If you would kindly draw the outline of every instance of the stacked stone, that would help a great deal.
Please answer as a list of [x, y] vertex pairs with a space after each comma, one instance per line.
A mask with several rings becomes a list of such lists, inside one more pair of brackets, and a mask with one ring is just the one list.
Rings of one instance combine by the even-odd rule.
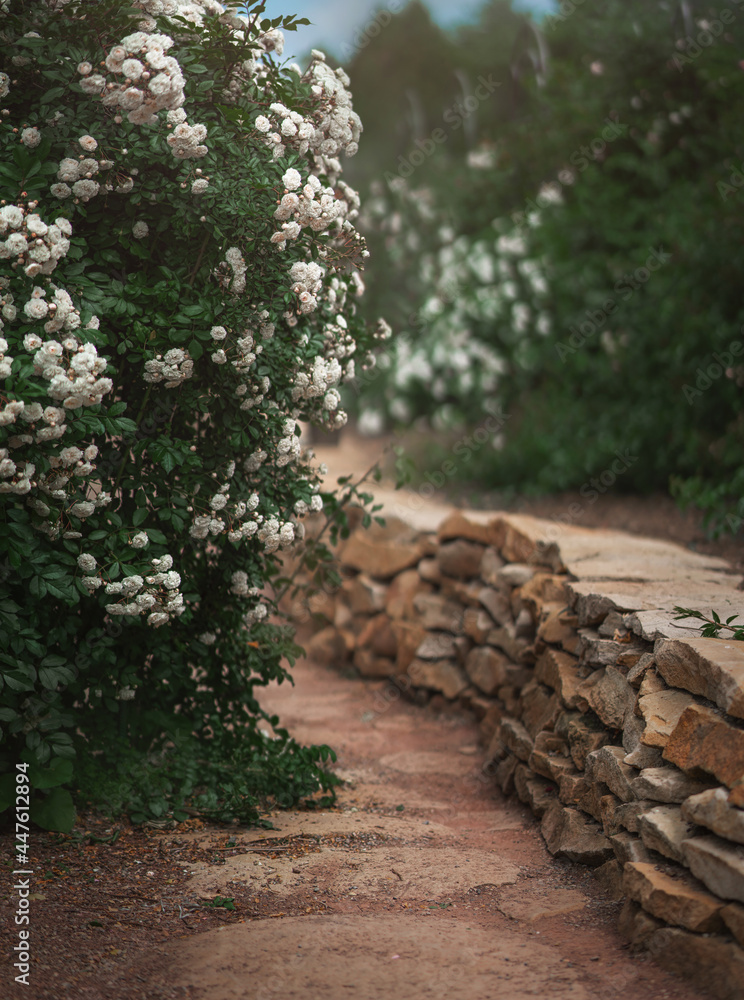
[[351, 660], [361, 676], [386, 678], [401, 689], [429, 692], [472, 709], [478, 716], [486, 752], [485, 769], [507, 795], [513, 792], [535, 812], [550, 853], [593, 866], [616, 898], [625, 898], [619, 926], [634, 946], [648, 948], [662, 963], [686, 974], [723, 998], [744, 994], [744, 643], [701, 637], [672, 623], [675, 604], [741, 614], [743, 601], [727, 565], [669, 545], [610, 532], [592, 532], [511, 515], [477, 519], [451, 514], [435, 536], [417, 533], [400, 522], [353, 535], [338, 551], [343, 583], [327, 616], [329, 624], [310, 640], [309, 654], [338, 664]]

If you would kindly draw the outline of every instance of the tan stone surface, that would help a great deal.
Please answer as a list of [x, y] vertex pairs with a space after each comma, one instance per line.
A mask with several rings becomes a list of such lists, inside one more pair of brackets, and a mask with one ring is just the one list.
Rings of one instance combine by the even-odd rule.
[[424, 628], [458, 633], [463, 630], [463, 610], [457, 602], [448, 599], [439, 594], [420, 593], [414, 597], [413, 602], [418, 621]]
[[741, 1000], [744, 980], [744, 952], [736, 945], [719, 936], [705, 936], [693, 934], [676, 928], [663, 928], [656, 931], [649, 940], [649, 951], [659, 964], [702, 989], [709, 989], [718, 1000]]
[[377, 654], [369, 649], [358, 649], [354, 651], [353, 664], [363, 678], [384, 678], [394, 676], [397, 672], [395, 661]]
[[394, 660], [397, 655], [397, 640], [393, 629], [391, 620], [387, 614], [382, 613], [371, 618], [359, 634], [357, 640], [357, 647], [362, 648], [367, 648], [380, 656], [384, 656]]
[[721, 916], [726, 926], [740, 946], [744, 946], [744, 906], [737, 903], [729, 903], [721, 909]]
[[541, 830], [548, 849], [554, 856], [565, 857], [572, 861], [589, 865], [595, 867], [613, 858], [614, 852], [608, 840], [596, 826], [591, 825], [581, 811], [553, 802], [542, 817]]
[[393, 621], [392, 629], [396, 639], [397, 650], [396, 667], [399, 672], [405, 672], [415, 658], [417, 649], [427, 634], [427, 630], [422, 626], [414, 622]]
[[457, 659], [457, 648], [455, 644], [456, 637], [448, 633], [442, 632], [428, 632], [416, 651], [416, 657], [427, 660], [434, 660], [450, 658]]
[[[729, 714], [738, 718], [744, 718], [744, 643], [718, 638], [661, 640], [655, 647], [655, 657], [658, 671], [670, 685], [704, 696]], [[715, 608], [720, 616], [725, 618], [720, 608]]]
[[638, 707], [645, 722], [645, 729], [641, 737], [641, 742], [647, 746], [661, 748], [665, 747], [684, 710], [695, 703], [694, 699], [688, 692], [673, 689], [644, 695], [638, 698]]
[[502, 720], [498, 731], [501, 741], [513, 754], [521, 760], [527, 762], [532, 752], [534, 745], [532, 737], [523, 725], [515, 719], [507, 717]]
[[369, 529], [357, 529], [350, 537], [343, 548], [340, 557], [340, 562], [343, 567], [366, 572], [373, 577], [386, 580], [415, 565], [429, 552], [430, 546], [426, 539], [399, 519], [388, 517], [384, 527], [374, 523]]
[[712, 933], [723, 929], [720, 913], [722, 902], [707, 892], [702, 884], [688, 877], [671, 877], [652, 864], [629, 862], [625, 865], [623, 882], [625, 891], [630, 898], [641, 904], [647, 912], [664, 921], [698, 933]]
[[689, 798], [682, 804], [682, 815], [688, 821], [705, 827], [721, 837], [739, 844], [744, 844], [744, 810], [732, 806], [728, 800], [728, 789], [718, 788], [709, 790]]
[[560, 710], [559, 700], [556, 694], [533, 678], [521, 690], [521, 718], [525, 727], [534, 739], [540, 731], [547, 729], [552, 730]]
[[664, 758], [683, 770], [695, 774], [704, 772], [712, 775], [728, 787], [732, 787], [744, 777], [744, 732], [729, 725], [714, 712], [702, 706], [689, 706], [682, 714], [663, 752]]
[[480, 570], [480, 566], [484, 551], [484, 546], [464, 539], [459, 538], [454, 540], [441, 542], [438, 549], [437, 556], [440, 571], [445, 576], [463, 580], [478, 577]]
[[681, 803], [688, 797], [705, 790], [708, 784], [691, 778], [675, 767], [645, 768], [631, 783], [631, 787], [638, 799], [650, 799], [665, 803]]
[[408, 569], [397, 575], [389, 584], [385, 598], [385, 610], [390, 617], [395, 620], [404, 619], [408, 620], [413, 618], [415, 614], [413, 600], [417, 593], [430, 593], [433, 589], [431, 585], [423, 581], [417, 569]]
[[510, 601], [503, 591], [497, 589], [492, 587], [484, 587], [479, 590], [478, 595], [479, 602], [488, 612], [498, 626], [506, 626], [512, 623], [512, 613]]
[[577, 708], [579, 701], [578, 690], [582, 682], [577, 665], [577, 658], [565, 652], [548, 647], [540, 654], [535, 665], [535, 675], [538, 680], [554, 689], [558, 694], [567, 708]]
[[408, 674], [414, 686], [432, 689], [440, 692], [447, 698], [451, 700], [457, 697], [468, 685], [467, 678], [457, 663], [446, 659], [431, 661], [415, 658], [411, 663], [408, 669]]
[[683, 842], [682, 848], [687, 864], [695, 876], [701, 880], [711, 891], [723, 899], [744, 902], [744, 848], [730, 843], [716, 836], [693, 837]]
[[440, 523], [437, 533], [438, 542], [445, 542], [455, 539], [464, 539], [484, 545], [492, 545], [497, 535], [488, 523], [483, 523], [469, 516], [461, 511], [454, 511]]
[[621, 801], [627, 802], [636, 798], [631, 788], [631, 782], [636, 776], [635, 769], [624, 763], [625, 751], [622, 747], [606, 745], [586, 756], [585, 771], [588, 780], [596, 782], [604, 782], [608, 787]]
[[342, 633], [333, 626], [327, 626], [314, 635], [306, 644], [307, 655], [316, 662], [338, 669], [349, 661], [349, 652], [346, 641]]
[[507, 668], [510, 662], [504, 654], [487, 646], [475, 646], [467, 655], [465, 662], [465, 668], [466, 672], [475, 685], [486, 695], [493, 695], [499, 687], [505, 684], [507, 680]]
[[621, 672], [611, 666], [594, 671], [577, 689], [577, 698], [583, 698], [606, 726], [616, 730], [622, 729], [627, 711], [634, 705], [636, 694]]
[[680, 806], [669, 804], [646, 809], [638, 815], [638, 830], [645, 846], [680, 864], [686, 864], [682, 843], [699, 831], [697, 827], [683, 818]]
[[350, 580], [343, 581], [342, 588], [348, 599], [352, 613], [356, 615], [361, 614], [373, 614], [384, 610], [386, 592], [384, 586], [370, 577], [365, 573], [361, 573]]

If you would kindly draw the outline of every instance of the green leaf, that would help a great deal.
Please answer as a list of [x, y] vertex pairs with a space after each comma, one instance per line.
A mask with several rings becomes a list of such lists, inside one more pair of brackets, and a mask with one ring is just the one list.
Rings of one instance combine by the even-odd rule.
[[38, 789], [49, 789], [67, 783], [72, 779], [74, 766], [71, 760], [53, 756], [48, 767], [42, 767], [32, 764], [29, 768], [29, 779], [32, 786]]
[[32, 802], [30, 811], [31, 819], [43, 829], [66, 833], [71, 831], [75, 823], [76, 813], [72, 798], [68, 790], [55, 787], [46, 797]]

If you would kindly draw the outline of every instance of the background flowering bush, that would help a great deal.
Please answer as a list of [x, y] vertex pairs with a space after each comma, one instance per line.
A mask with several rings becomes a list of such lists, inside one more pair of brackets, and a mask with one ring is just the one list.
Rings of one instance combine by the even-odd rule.
[[[25, 759], [38, 795], [31, 816], [56, 830], [71, 826], [74, 814], [68, 784], [112, 811], [126, 809], [138, 820], [190, 807], [219, 818], [255, 818], [257, 802], [269, 796], [284, 804], [333, 782], [320, 766], [330, 750], [299, 747], [260, 710], [255, 689], [288, 676], [281, 660], [297, 654], [291, 630], [275, 622], [275, 587], [281, 588], [281, 556], [303, 541], [302, 514], [323, 509], [343, 522], [339, 498], [321, 494], [318, 472], [299, 444], [299, 419], [336, 429], [345, 423], [338, 388], [373, 342], [356, 313], [366, 248], [354, 227], [359, 197], [341, 178], [341, 157], [355, 154], [361, 129], [342, 71], [333, 71], [316, 51], [307, 70], [282, 64], [283, 33], [295, 19], [261, 20], [262, 4], [237, 17], [214, 0], [48, 0], [37, 4], [12, 0], [0, 22], [4, 64], [0, 76], [0, 318], [0, 519], [0, 716], [3, 771]], [[8, 805], [12, 774], [0, 778], [0, 809]]]
[[[708, 511], [712, 530], [739, 530], [744, 520], [742, 389], [744, 382], [744, 313], [741, 296], [744, 148], [737, 125], [744, 103], [744, 10], [739, 2], [714, 7], [705, 0], [671, 4], [657, 0], [604, 0], [560, 6], [537, 25], [498, 0], [489, 0], [481, 10], [479, 26], [445, 36], [416, 13], [426, 51], [439, 53], [412, 80], [408, 64], [395, 62], [415, 13], [414, 2], [356, 54], [347, 67], [368, 130], [359, 171], [372, 196], [364, 198], [364, 231], [377, 262], [365, 302], [389, 319], [397, 335], [379, 378], [359, 380], [361, 425], [373, 429], [416, 420], [421, 429], [481, 423], [483, 412], [500, 410], [510, 418], [472, 465], [458, 464], [458, 474], [489, 488], [549, 492], [578, 489], [620, 449], [638, 457], [617, 488], [635, 492], [670, 491]], [[376, 95], [373, 68], [384, 64], [386, 96], [376, 118], [366, 113]], [[473, 96], [478, 78], [499, 82], [492, 96], [478, 101]]]

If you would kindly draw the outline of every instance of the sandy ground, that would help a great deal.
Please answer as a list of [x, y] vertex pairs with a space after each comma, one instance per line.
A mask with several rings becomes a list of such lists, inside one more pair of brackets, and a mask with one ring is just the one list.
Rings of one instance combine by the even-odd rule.
[[[246, 890], [273, 899], [271, 915], [183, 936], [158, 948], [150, 956], [167, 983], [197, 1000], [386, 1000], [399, 996], [412, 1000], [521, 1000], [528, 997], [617, 1000], [634, 995], [649, 1000], [691, 1000], [703, 996], [644, 958], [632, 955], [613, 927], [619, 905], [609, 901], [588, 869], [549, 857], [531, 814], [517, 802], [504, 800], [482, 772], [476, 725], [470, 717], [434, 703], [424, 708], [394, 698], [384, 684], [358, 681], [304, 661], [295, 668], [296, 685], [270, 688], [263, 700], [299, 740], [331, 744], [338, 752], [337, 772], [347, 780], [336, 809], [323, 812], [280, 812], [271, 817], [276, 829], [260, 832], [260, 846], [221, 865], [193, 864], [189, 889], [207, 898], [234, 896]], [[215, 844], [225, 840], [224, 831], [214, 831]]]

